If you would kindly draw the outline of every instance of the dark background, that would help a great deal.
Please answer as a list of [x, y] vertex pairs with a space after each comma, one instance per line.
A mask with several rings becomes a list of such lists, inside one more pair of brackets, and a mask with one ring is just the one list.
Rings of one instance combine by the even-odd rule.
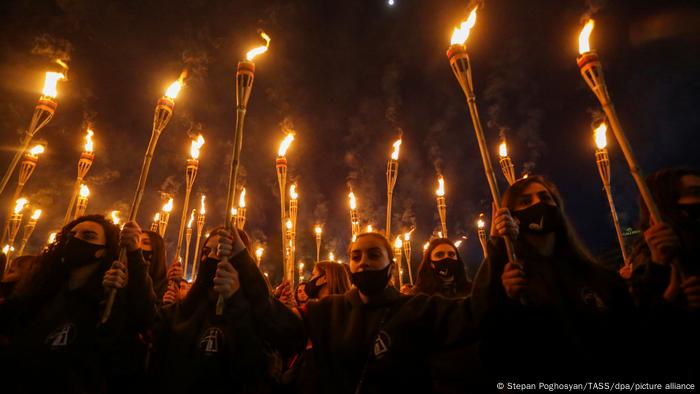
[[[439, 225], [434, 196], [437, 172], [446, 176], [449, 237], [469, 236], [462, 249], [473, 272], [482, 254], [475, 235], [475, 221], [480, 211], [490, 214], [490, 198], [463, 95], [449, 68], [445, 53], [452, 30], [472, 8], [463, 0], [396, 0], [393, 8], [382, 0], [229, 1], [14, 1], [0, 4], [0, 165], [4, 171], [30, 118], [43, 83], [43, 74], [56, 56], [70, 61], [69, 81], [60, 84], [57, 115], [38, 136], [49, 144], [23, 194], [44, 211], [28, 250], [38, 251], [51, 230], [57, 230], [66, 209], [87, 122], [94, 124], [96, 160], [86, 180], [92, 191], [87, 212], [105, 213], [117, 208], [126, 215], [149, 136], [155, 102], [185, 66], [191, 75], [177, 100], [175, 115], [158, 144], [139, 218], [146, 229], [161, 203], [157, 191], [176, 192], [175, 206], [166, 237], [173, 252], [182, 206], [185, 163], [192, 133], [206, 136], [193, 198], [203, 191], [208, 197], [207, 227], [223, 222], [228, 168], [235, 121], [235, 66], [248, 49], [261, 44], [256, 30], [261, 28], [272, 37], [270, 51], [257, 60], [256, 78], [245, 129], [241, 175], [248, 192], [248, 232], [266, 247], [263, 266], [274, 279], [281, 276], [278, 191], [274, 167], [277, 148], [287, 128], [298, 134], [288, 154], [290, 179], [297, 181], [300, 194], [298, 252], [300, 258], [315, 256], [313, 224], [324, 223], [324, 257], [332, 250], [344, 260], [350, 229], [347, 196], [350, 185], [358, 195], [361, 219], [384, 228], [386, 162], [397, 134], [404, 131], [398, 179], [394, 197], [393, 234], [415, 225], [413, 263], [419, 260], [421, 245]], [[698, 125], [700, 8], [695, 1], [679, 1], [485, 0], [467, 44], [472, 62], [479, 109], [495, 159], [498, 131], [505, 129], [518, 174], [525, 170], [547, 176], [559, 186], [574, 224], [595, 254], [617, 247], [596, 165], [590, 126], [600, 108], [581, 78], [576, 64], [578, 31], [586, 14], [597, 18], [591, 44], [601, 54], [611, 95], [641, 164], [647, 172], [667, 166], [688, 165], [698, 168]], [[636, 225], [637, 193], [617, 145], [610, 141], [614, 194], [624, 228]], [[10, 208], [14, 177], [0, 200], [0, 206]]]

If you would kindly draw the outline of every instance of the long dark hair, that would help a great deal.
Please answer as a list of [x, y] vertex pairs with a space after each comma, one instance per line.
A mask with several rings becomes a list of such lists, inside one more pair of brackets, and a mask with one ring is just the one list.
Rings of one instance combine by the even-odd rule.
[[351, 288], [351, 283], [349, 275], [347, 271], [343, 265], [336, 262], [326, 261], [321, 261], [316, 263], [315, 267], [323, 271], [326, 278], [329, 294], [329, 295], [338, 294], [342, 294]]
[[432, 295], [440, 292], [442, 286], [440, 284], [441, 280], [431, 267], [431, 255], [435, 248], [444, 244], [450, 245], [456, 252], [457, 256], [457, 267], [454, 276], [455, 294], [463, 296], [468, 295], [471, 289], [471, 285], [467, 278], [465, 267], [458, 250], [454, 243], [448, 239], [444, 238], [434, 238], [429, 244], [423, 255], [422, 261], [419, 266], [416, 281], [413, 290], [416, 293], [422, 293]]
[[[556, 237], [555, 253], [574, 262], [596, 264], [596, 261], [581, 241], [566, 214], [564, 208], [564, 204], [561, 195], [555, 185], [541, 176], [536, 175], [532, 175], [526, 178], [521, 178], [507, 188], [502, 198], [502, 203], [503, 207], [508, 208], [512, 213], [516, 205], [517, 199], [528, 186], [535, 183], [539, 184], [549, 191], [560, 211], [562, 217], [563, 227], [563, 237]], [[520, 250], [526, 250], [531, 249], [521, 236], [517, 244], [526, 246]]]
[[142, 231], [147, 235], [150, 241], [152, 252], [152, 258], [149, 265], [148, 272], [153, 281], [153, 286], [157, 296], [160, 300], [167, 289], [166, 270], [167, 261], [165, 244], [163, 238], [157, 232], [146, 230]]
[[[683, 220], [677, 202], [680, 197], [682, 188], [681, 177], [689, 175], [700, 177], [700, 171], [695, 170], [688, 168], [671, 168], [657, 171], [649, 175], [646, 180], [653, 197], [664, 220], [669, 220], [671, 225], [676, 225]], [[650, 213], [645, 203], [641, 200], [640, 207], [640, 227], [642, 232], [650, 227]]]
[[105, 237], [105, 253], [99, 260], [99, 268], [93, 275], [86, 285], [99, 295], [101, 291], [101, 278], [111, 265], [114, 260], [118, 259], [119, 251], [119, 228], [102, 215], [87, 215], [76, 219], [64, 226], [56, 237], [56, 241], [52, 244], [39, 256], [29, 271], [19, 281], [15, 294], [17, 298], [24, 299], [35, 306], [43, 302], [57, 293], [65, 283], [69, 275], [69, 271], [65, 263], [61, 261], [63, 250], [66, 243], [70, 238], [69, 233], [77, 224], [89, 221], [97, 223], [104, 229]]

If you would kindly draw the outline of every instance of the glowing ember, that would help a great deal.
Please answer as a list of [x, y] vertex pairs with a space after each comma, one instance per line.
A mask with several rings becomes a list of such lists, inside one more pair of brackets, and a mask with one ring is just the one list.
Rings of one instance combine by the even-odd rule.
[[116, 210], [112, 210], [110, 214], [113, 224], [117, 225], [120, 223], [120, 219], [118, 216], [118, 215], [120, 212]]
[[594, 27], [594, 20], [590, 18], [581, 31], [579, 35], [579, 54], [583, 54], [590, 51], [590, 47], [589, 38], [591, 34]]
[[504, 139], [499, 146], [499, 156], [502, 157], [506, 157], [508, 156], [506, 143]]
[[246, 206], [245, 195], [246, 197], [246, 189], [244, 188], [243, 187], [240, 195], [239, 198], [239, 207], [241, 208], [245, 208]]
[[39, 219], [42, 213], [42, 210], [40, 209], [36, 209], [33, 213], [31, 217], [31, 219], [36, 221], [37, 220]]
[[260, 36], [265, 40], [265, 44], [264, 46], [260, 46], [249, 51], [246, 55], [246, 59], [249, 61], [253, 61], [254, 58], [259, 55], [264, 53], [268, 50], [270, 41], [271, 40], [269, 36], [265, 33], [261, 31]]
[[191, 229], [192, 227], [193, 221], [194, 223], [195, 217], [196, 209], [193, 209], [191, 213], [190, 217], [188, 221], [187, 228]]
[[29, 154], [33, 156], [37, 156], [45, 152], [45, 147], [42, 145], [39, 144], [30, 149]]
[[202, 194], [201, 199], [199, 214], [202, 215], [203, 215], [206, 213], [205, 206], [205, 200], [206, 196]]
[[80, 187], [79, 195], [84, 198], [86, 198], [89, 196], [90, 192], [89, 188], [85, 184], [81, 184]]
[[183, 84], [181, 79], [178, 79], [178, 80], [172, 83], [167, 89], [164, 95], [164, 96], [170, 98], [172, 101], [176, 98], [179, 93], [181, 89]]
[[168, 213], [172, 211], [173, 207], [173, 200], [172, 196], [164, 206], [163, 205], [162, 211]]
[[202, 134], [198, 135], [197, 139], [192, 141], [191, 144], [190, 154], [193, 160], [194, 159], [198, 159], [198, 158], [200, 154], [200, 149], [204, 143], [205, 141], [202, 135], [200, 135]]
[[92, 153], [93, 152], [94, 144], [92, 138], [94, 134], [93, 130], [88, 127], [86, 131], [85, 142], [85, 147], [84, 151], [88, 153]]
[[284, 157], [286, 154], [286, 152], [289, 147], [294, 139], [294, 134], [289, 132], [280, 145], [278, 152], [278, 157]]
[[607, 140], [606, 135], [607, 127], [605, 123], [606, 122], [602, 122], [594, 131], [594, 136], [596, 144], [599, 150], [600, 149], [605, 149], [607, 145]]
[[398, 160], [400, 147], [402, 142], [401, 138], [393, 143], [393, 147], [394, 149], [391, 155], [391, 159], [394, 160]]
[[353, 192], [350, 192], [348, 196], [349, 196], [349, 201], [350, 207], [353, 211], [354, 210], [357, 208], [357, 201]]
[[464, 45], [469, 37], [470, 31], [476, 23], [476, 14], [477, 8], [475, 7], [471, 12], [467, 20], [461, 23], [460, 27], [454, 29], [451, 39], [451, 45]]
[[20, 198], [16, 200], [16, 204], [13, 212], [16, 214], [20, 213], [24, 208], [27, 205], [28, 201], [26, 198]]
[[42, 92], [43, 96], [55, 98], [57, 95], [57, 82], [61, 80], [65, 79], [64, 74], [55, 72], [46, 72], [44, 86]]
[[317, 235], [321, 235], [322, 233], [322, 227], [320, 225], [316, 225], [314, 229], [314, 230]]
[[403, 243], [400, 236], [395, 239], [394, 246], [397, 250], [398, 249], [402, 248], [403, 244]]
[[438, 179], [439, 188], [436, 190], [436, 195], [440, 197], [441, 197], [445, 195], [444, 179], [441, 175]]

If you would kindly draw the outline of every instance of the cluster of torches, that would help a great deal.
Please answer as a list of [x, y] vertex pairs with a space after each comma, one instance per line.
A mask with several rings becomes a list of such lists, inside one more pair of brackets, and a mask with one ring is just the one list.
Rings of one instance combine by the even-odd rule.
[[[645, 204], [656, 222], [661, 221], [658, 210], [650, 194], [610, 100], [597, 53], [590, 49], [589, 40], [594, 24], [590, 19], [579, 34], [579, 55], [577, 62], [583, 78], [599, 100], [607, 119], [595, 126], [594, 135], [596, 146], [595, 158], [607, 198], [624, 261], [628, 264], [626, 249], [610, 188], [610, 162], [608, 154], [606, 132], [609, 124], [627, 162]], [[42, 209], [34, 209], [25, 226], [20, 244], [15, 252], [14, 244], [26, 210], [31, 204], [21, 194], [25, 185], [35, 170], [39, 157], [45, 150], [43, 143], [29, 148], [32, 139], [52, 118], [56, 109], [57, 83], [65, 78], [64, 73], [46, 72], [44, 87], [21, 145], [0, 182], [0, 194], [4, 190], [18, 163], [20, 163], [18, 182], [13, 199], [14, 205], [9, 213], [2, 235], [3, 252], [9, 256], [23, 253], [42, 213]], [[227, 200], [227, 229], [244, 229], [246, 222], [246, 189], [237, 184], [237, 171], [242, 143], [243, 123], [252, 88], [255, 66], [252, 59], [268, 50], [270, 39], [265, 33], [260, 33], [266, 44], [247, 52], [246, 60], [239, 62], [236, 75], [237, 121]], [[500, 209], [500, 196], [487, 144], [477, 110], [469, 56], [465, 47], [470, 31], [476, 24], [476, 7], [464, 22], [454, 29], [447, 55], [452, 69], [466, 97], [488, 184], [495, 207]], [[294, 284], [295, 279], [304, 280], [304, 262], [295, 263], [299, 190], [296, 183], [288, 184], [287, 174], [288, 164], [286, 155], [296, 135], [289, 130], [279, 147], [275, 161], [280, 201], [280, 222], [284, 280]], [[183, 238], [185, 242], [183, 277], [195, 280], [200, 259], [199, 253], [205, 221], [205, 195], [199, 195], [199, 209], [189, 209], [189, 201], [198, 170], [200, 150], [205, 141], [201, 134], [192, 140], [185, 173], [186, 184], [175, 256], [179, 262]], [[171, 84], [156, 105], [151, 137], [146, 153], [134, 199], [127, 217], [121, 220], [119, 211], [111, 211], [110, 216], [114, 224], [135, 220], [145, 187], [147, 176], [158, 139], [172, 116], [176, 97], [183, 86], [186, 72]], [[85, 178], [94, 161], [93, 130], [87, 127], [84, 148], [78, 161], [76, 178], [63, 223], [84, 215], [90, 194]], [[394, 273], [395, 286], [404, 285], [404, 272], [413, 285], [411, 259], [411, 234], [415, 231], [415, 227], [393, 239], [393, 257], [397, 267]], [[392, 200], [398, 176], [399, 153], [402, 142], [401, 136], [393, 142], [386, 169], [387, 201], [385, 236], [391, 240]], [[439, 174], [435, 193], [437, 210], [440, 221], [440, 230], [432, 233], [443, 238], [448, 237], [445, 179]], [[505, 134], [501, 133], [498, 148], [499, 164], [509, 186], [516, 182], [515, 167], [509, 155]], [[174, 204], [173, 195], [163, 195], [164, 204], [155, 216], [150, 229], [164, 237]], [[352, 241], [362, 232], [357, 196], [351, 189], [348, 195]], [[483, 254], [487, 255], [487, 219], [482, 212], [476, 222], [476, 230]], [[323, 225], [318, 222], [313, 228], [316, 250], [316, 261], [321, 260]], [[505, 239], [509, 261], [516, 262], [512, 240]], [[196, 226], [195, 254], [190, 261], [190, 247], [194, 226]], [[264, 248], [259, 244], [254, 251], [257, 264], [261, 264]], [[109, 317], [114, 291], [109, 298], [103, 321]], [[375, 232], [372, 223], [366, 223], [365, 232]], [[331, 250], [328, 260], [340, 263]], [[57, 234], [53, 231], [48, 242], [53, 242]], [[232, 206], [237, 192], [238, 206]], [[462, 243], [460, 239], [454, 243], [458, 247]], [[126, 259], [123, 250], [120, 259]], [[429, 242], [422, 247], [428, 249]]]

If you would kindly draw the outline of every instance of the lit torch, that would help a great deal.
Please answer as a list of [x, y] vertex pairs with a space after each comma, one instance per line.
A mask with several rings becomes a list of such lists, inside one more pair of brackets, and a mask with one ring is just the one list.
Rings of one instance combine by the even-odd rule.
[[293, 266], [289, 268], [288, 263], [287, 246], [285, 240], [287, 239], [286, 235], [285, 226], [287, 217], [286, 208], [286, 196], [287, 162], [286, 153], [291, 144], [294, 139], [294, 133], [289, 133], [280, 144], [276, 161], [276, 170], [280, 196], [281, 222], [282, 248], [283, 256], [285, 256], [284, 279], [291, 282], [290, 276], [293, 276]]
[[38, 144], [24, 154], [20, 167], [17, 187], [13, 196], [13, 200], [16, 200], [20, 195], [26, 183], [35, 170], [38, 160], [39, 155], [45, 152], [45, 146]]
[[436, 197], [437, 207], [441, 223], [442, 234], [441, 237], [445, 238], [447, 237], [446, 216], [445, 188], [444, 179], [442, 175], [438, 179], [439, 188], [436, 191]]
[[114, 210], [110, 212], [111, 222], [112, 220], [113, 224], [118, 226], [120, 224], [121, 220], [119, 216], [120, 211]]
[[320, 254], [322, 239], [322, 226], [318, 224], [314, 227], [316, 246], [316, 262], [320, 261]]
[[195, 280], [197, 275], [197, 266], [201, 258], [200, 254], [201, 250], [201, 246], [200, 244], [203, 232], [203, 228], [205, 221], [205, 213], [206, 215], [205, 202], [206, 196], [202, 194], [200, 201], [200, 209], [199, 209], [196, 221], [197, 231], [197, 235], [195, 245], [196, 245], [195, 256], [192, 267], [192, 280]]
[[23, 216], [23, 211], [28, 202], [27, 198], [20, 198], [16, 200], [15, 206], [9, 221], [8, 233], [8, 240], [7, 244], [10, 244], [10, 249], [7, 253], [7, 261], [11, 261], [10, 255], [12, 251], [14, 251], [13, 245], [18, 232], [20, 227]]
[[[195, 219], [196, 209], [193, 209], [189, 218], [185, 232], [185, 242], [186, 246], [185, 251], [185, 257], [184, 261], [185, 261], [183, 274], [184, 278], [188, 277], [187, 273], [189, 265], [189, 256], [190, 248], [192, 233], [192, 225]], [[194, 275], [190, 275], [191, 278]]]
[[150, 231], [154, 232], [158, 232], [159, 225], [160, 219], [160, 212], [157, 212], [154, 217], [153, 221], [151, 224]]
[[351, 191], [348, 196], [349, 198], [349, 203], [351, 218], [351, 223], [352, 235], [353, 239], [359, 235], [360, 231], [360, 221], [359, 216], [357, 210], [357, 200], [353, 192]]
[[57, 95], [57, 85], [58, 81], [65, 79], [64, 74], [55, 72], [46, 72], [44, 86], [42, 93], [34, 110], [30, 124], [22, 140], [20, 148], [18, 149], [8, 167], [5, 174], [0, 182], [0, 194], [3, 192], [7, 184], [22, 156], [29, 146], [36, 133], [49, 123], [55, 112], [57, 105], [55, 99]]
[[394, 243], [393, 248], [393, 255], [396, 266], [393, 273], [394, 280], [394, 284], [399, 290], [403, 283], [402, 272], [402, 258], [403, 250], [402, 245], [403, 247], [402, 241], [400, 236], [397, 236]]
[[258, 247], [255, 252], [256, 259], [257, 263], [257, 266], [260, 267], [262, 259], [262, 257], [264, 252], [264, 248], [260, 247]]
[[[469, 35], [470, 29], [475, 25], [477, 8], [475, 7], [471, 12], [467, 20], [462, 23], [459, 28], [455, 28], [451, 40], [451, 45], [448, 50], [447, 54], [452, 70], [460, 85], [466, 97], [478, 144], [480, 149], [484, 170], [496, 209], [500, 209], [501, 205], [500, 199], [500, 195], [487, 144], [484, 135], [483, 130], [477, 109], [469, 57], [467, 53], [465, 44]], [[517, 261], [514, 250], [513, 243], [509, 238], [505, 237], [504, 240], [507, 251], [508, 261], [514, 263]]]
[[478, 236], [482, 249], [484, 257], [485, 259], [488, 255], [487, 248], [487, 240], [486, 227], [485, 229], [486, 224], [485, 217], [483, 213], [481, 213], [477, 222], [477, 230]]
[[170, 214], [173, 208], [173, 198], [168, 196], [167, 194], [163, 194], [167, 198], [167, 202], [163, 206], [160, 211], [159, 224], [159, 233], [164, 239], [164, 237], [169, 220]]
[[387, 185], [387, 202], [386, 225], [385, 234], [388, 240], [390, 239], [391, 225], [391, 213], [393, 190], [394, 190], [398, 174], [398, 161], [400, 146], [403, 140], [399, 139], [393, 143], [393, 150], [387, 165], [386, 179]]
[[412, 287], [413, 283], [412, 273], [411, 260], [411, 234], [415, 229], [415, 228], [408, 232], [403, 235], [403, 251], [406, 258], [406, 265], [408, 269], [409, 278], [409, 282]]
[[290, 278], [288, 282], [292, 283], [294, 276], [294, 270], [293, 249], [292, 251], [293, 243], [292, 236], [293, 228], [293, 224], [291, 219], [287, 218], [285, 225], [286, 230], [284, 247], [285, 245], [285, 255], [284, 276]]
[[[640, 192], [642, 198], [654, 223], [662, 223], [663, 219], [645, 180], [641, 169], [638, 165], [630, 144], [623, 130], [618, 118], [608, 91], [601, 63], [597, 53], [590, 49], [589, 39], [594, 27], [594, 21], [590, 18], [581, 31], [579, 37], [579, 56], [577, 61], [582, 77], [599, 101], [626, 160], [633, 178]], [[615, 224], [624, 257], [626, 253], [619, 231], [619, 224]], [[600, 147], [596, 154], [599, 170], [601, 165], [599, 157]], [[608, 197], [612, 212], [615, 212], [609, 193]], [[683, 273], [682, 267], [678, 264], [679, 273]], [[613, 220], [616, 221], [616, 214], [613, 213]], [[602, 178], [605, 174], [600, 169]], [[607, 176], [609, 180], [609, 170]]]
[[616, 232], [625, 266], [630, 263], [627, 258], [627, 253], [623, 236], [621, 230], [617, 213], [611, 191], [610, 175], [610, 163], [607, 148], [607, 141], [606, 134], [607, 128], [604, 121], [594, 130], [594, 137], [597, 148], [595, 153], [596, 161], [599, 172], [604, 188], [609, 205], [611, 215]]
[[29, 239], [35, 228], [38, 220], [42, 213], [42, 209], [36, 209], [25, 226], [24, 228], [23, 235], [20, 246], [17, 252], [17, 256], [22, 256]]
[[[184, 232], [186, 227], [187, 213], [189, 209], [189, 201], [192, 189], [198, 170], [200, 150], [205, 141], [201, 134], [196, 138], [198, 139], [191, 141], [190, 156], [186, 163], [186, 175], [185, 173], [186, 183], [185, 197], [183, 205], [181, 216], [180, 226], [178, 234], [178, 240], [176, 246], [175, 256], [180, 259], [180, 254]], [[185, 266], [183, 272], [183, 279], [186, 279], [187, 263], [187, 259], [185, 259]]]
[[503, 131], [500, 133], [499, 156], [499, 161], [503, 174], [510, 186], [516, 181], [515, 175], [515, 171], [514, 166], [510, 157], [508, 154], [505, 134]]
[[79, 193], [76, 204], [73, 220], [74, 220], [84, 215], [87, 207], [88, 202], [88, 198], [90, 194], [90, 191], [86, 184], [81, 184], [79, 189]]
[[[292, 266], [295, 260], [296, 244], [296, 230], [297, 226], [298, 206], [298, 195], [296, 187], [296, 184], [291, 184], [289, 190], [289, 217], [292, 223], [290, 243], [290, 259]], [[291, 283], [292, 287], [295, 283]]]
[[86, 131], [84, 150], [83, 151], [78, 162], [77, 170], [77, 174], [70, 200], [64, 220], [63, 225], [65, 226], [70, 219], [74, 205], [80, 191], [80, 186], [82, 183], [84, 178], [87, 174], [94, 160], [94, 144], [92, 138], [94, 132], [88, 127]]
[[238, 210], [236, 224], [237, 228], [243, 230], [246, 222], [246, 189], [243, 187], [239, 196]]

